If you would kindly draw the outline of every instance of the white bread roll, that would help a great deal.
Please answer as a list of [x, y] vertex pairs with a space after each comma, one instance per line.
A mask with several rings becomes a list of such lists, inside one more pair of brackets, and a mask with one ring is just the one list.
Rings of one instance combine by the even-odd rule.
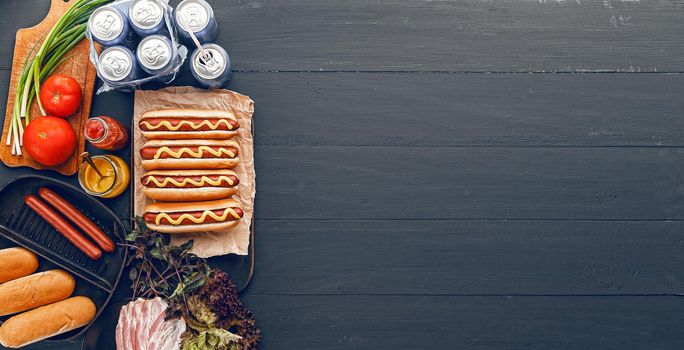
[[31, 309], [66, 299], [73, 293], [75, 286], [75, 281], [72, 275], [62, 270], [51, 270], [43, 272], [37, 273], [0, 284], [0, 316], [11, 314]]
[[94, 317], [96, 313], [96, 307], [92, 300], [83, 296], [77, 296], [34, 309], [14, 316], [7, 320], [0, 327], [0, 344], [9, 348], [15, 348], [22, 347], [71, 330], [87, 325]]
[[203, 232], [218, 231], [226, 229], [235, 226], [240, 221], [236, 220], [235, 221], [231, 221], [215, 223], [200, 224], [194, 225], [180, 225], [176, 226], [170, 225], [166, 225], [146, 224], [150, 229], [159, 232], [169, 234], [177, 234], [192, 233]]
[[34, 272], [38, 269], [38, 258], [34, 253], [24, 248], [18, 247], [9, 248], [0, 250], [0, 283], [1, 283], [32, 274]]

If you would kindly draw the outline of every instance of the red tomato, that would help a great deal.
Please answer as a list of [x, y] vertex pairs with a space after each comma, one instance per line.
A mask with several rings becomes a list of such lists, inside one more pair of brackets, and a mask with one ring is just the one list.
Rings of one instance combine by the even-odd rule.
[[26, 152], [36, 161], [44, 165], [51, 166], [59, 164], [64, 162], [71, 157], [76, 147], [76, 135], [69, 122], [61, 118], [50, 116], [45, 116], [32, 120], [24, 130], [23, 141], [23, 146]]
[[47, 114], [65, 118], [75, 113], [80, 108], [82, 97], [82, 91], [80, 86], [76, 80], [69, 76], [61, 74], [55, 74], [48, 77], [40, 86], [40, 100], [43, 107]]

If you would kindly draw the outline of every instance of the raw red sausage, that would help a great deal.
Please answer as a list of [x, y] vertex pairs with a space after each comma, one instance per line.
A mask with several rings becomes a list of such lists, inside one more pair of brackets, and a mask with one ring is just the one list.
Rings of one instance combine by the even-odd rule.
[[38, 192], [39, 196], [82, 230], [106, 252], [113, 252], [115, 249], [115, 244], [98, 226], [66, 200], [50, 189], [42, 187]]
[[75, 229], [46, 204], [34, 195], [27, 195], [25, 198], [25, 203], [35, 212], [44, 219], [70, 242], [90, 258], [96, 260], [100, 258], [102, 253], [98, 247], [84, 237]]

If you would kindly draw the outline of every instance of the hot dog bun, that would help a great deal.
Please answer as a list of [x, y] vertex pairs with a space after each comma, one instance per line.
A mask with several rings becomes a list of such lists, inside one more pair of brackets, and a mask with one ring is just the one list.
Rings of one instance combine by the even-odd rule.
[[1, 283], [29, 275], [36, 271], [38, 268], [38, 260], [36, 255], [27, 249], [19, 247], [14, 247], [0, 250], [0, 283]]
[[89, 298], [82, 296], [77, 296], [48, 305], [37, 308], [15, 316], [11, 317], [0, 326], [0, 344], [9, 348], [18, 348], [83, 326], [89, 323], [94, 317], [96, 313], [96, 306]]
[[171, 169], [223, 169], [235, 167], [239, 162], [239, 146], [237, 142], [229, 140], [152, 140], [145, 143], [140, 150], [141, 160], [144, 170]]
[[148, 198], [162, 201], [177, 202], [212, 200], [227, 198], [236, 192], [239, 181], [237, 174], [233, 171], [225, 169], [219, 170], [157, 170], [146, 172], [141, 179], [141, 182], [144, 187], [143, 191]]
[[49, 270], [13, 280], [0, 284], [0, 316], [20, 312], [68, 298], [73, 293], [75, 286], [75, 281], [72, 275], [62, 270]]
[[149, 139], [228, 139], [236, 135], [239, 125], [235, 117], [231, 112], [218, 110], [171, 109], [164, 110], [154, 110], [143, 113], [139, 122], [139, 127], [143, 136]]
[[[173, 203], [156, 203], [147, 205], [143, 216], [149, 228], [156, 231], [164, 233], [189, 233], [221, 230], [236, 225], [244, 214], [241, 208], [240, 202], [232, 199], [224, 199], [220, 200], [197, 202]], [[173, 223], [159, 221], [164, 220], [168, 215], [177, 216], [187, 214], [185, 219], [177, 218], [172, 219], [180, 222]], [[200, 215], [192, 215], [198, 223], [188, 219], [189, 213], [200, 213]], [[212, 213], [219, 210], [220, 214]], [[211, 220], [211, 222], [204, 222], [204, 220]]]

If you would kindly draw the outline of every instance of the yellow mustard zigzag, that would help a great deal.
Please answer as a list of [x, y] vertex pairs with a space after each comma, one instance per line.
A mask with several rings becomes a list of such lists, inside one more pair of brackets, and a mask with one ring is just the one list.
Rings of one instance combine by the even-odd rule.
[[190, 178], [186, 178], [181, 181], [180, 182], [171, 177], [166, 177], [161, 182], [154, 177], [160, 175], [151, 175], [146, 179], [145, 185], [149, 185], [152, 181], [159, 187], [166, 187], [170, 183], [180, 188], [184, 187], [188, 183], [198, 187], [203, 187], [207, 183], [213, 186], [219, 186], [224, 179], [231, 186], [235, 184], [231, 177], [227, 176], [219, 176], [218, 180], [213, 180], [207, 176], [202, 176], [200, 181], [196, 181]]
[[204, 126], [208, 126], [212, 130], [216, 130], [223, 123], [229, 130], [233, 130], [233, 125], [225, 119], [220, 119], [213, 125], [210, 120], [205, 120], [198, 124], [185, 120], [180, 121], [178, 125], [174, 126], [167, 120], [162, 121], [156, 125], [152, 125], [147, 121], [141, 121], [141, 125], [145, 125], [149, 130], [155, 130], [160, 128], [163, 126], [172, 131], [176, 131], [180, 129], [183, 125], [187, 125], [196, 130]]
[[209, 153], [218, 158], [220, 158], [224, 154], [231, 158], [235, 158], [235, 154], [226, 148], [220, 147], [216, 150], [215, 150], [208, 146], [199, 146], [197, 152], [193, 151], [187, 147], [182, 147], [178, 152], [171, 150], [168, 146], [163, 146], [157, 150], [154, 159], [158, 159], [163, 152], [166, 152], [174, 158], [179, 158], [185, 153], [189, 154], [194, 157], [198, 158], [202, 157], [205, 151]]
[[209, 216], [219, 222], [224, 222], [230, 213], [235, 219], [240, 219], [236, 212], [231, 208], [226, 208], [221, 216], [217, 216], [212, 210], [205, 210], [202, 214], [200, 218], [197, 218], [192, 215], [188, 213], [181, 214], [177, 219], [173, 219], [166, 213], [159, 213], [157, 216], [155, 221], [156, 225], [160, 225], [162, 219], [165, 218], [173, 225], [178, 225], [185, 219], [190, 219], [193, 223], [199, 224], [203, 222]]

